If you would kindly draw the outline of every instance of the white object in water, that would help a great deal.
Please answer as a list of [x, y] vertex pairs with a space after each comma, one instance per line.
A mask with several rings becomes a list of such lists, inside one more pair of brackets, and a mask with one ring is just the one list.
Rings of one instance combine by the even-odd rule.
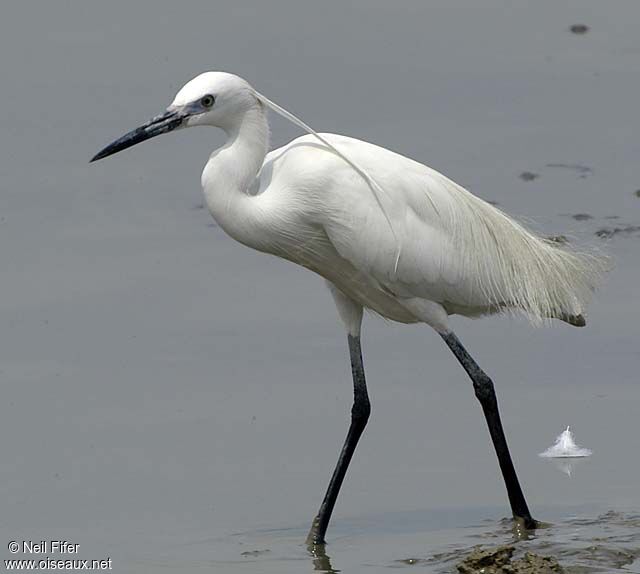
[[572, 433], [571, 433], [569, 425], [556, 439], [555, 444], [543, 452], [538, 455], [542, 457], [553, 458], [570, 458], [587, 457], [591, 455], [592, 451], [589, 449], [580, 447], [576, 444]]

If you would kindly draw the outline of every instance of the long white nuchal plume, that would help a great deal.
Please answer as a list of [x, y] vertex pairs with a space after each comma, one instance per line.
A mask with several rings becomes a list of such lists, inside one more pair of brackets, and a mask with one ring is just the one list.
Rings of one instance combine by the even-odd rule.
[[293, 123], [315, 137], [342, 159], [362, 177], [368, 185], [372, 192], [376, 201], [381, 209], [396, 241], [397, 247], [394, 268], [394, 274], [397, 272], [402, 246], [400, 239], [394, 228], [390, 217], [383, 203], [382, 198], [386, 192], [364, 168], [362, 168], [354, 161], [338, 149], [325, 138], [296, 116], [258, 92], [254, 90], [254, 94], [258, 100], [272, 110]]

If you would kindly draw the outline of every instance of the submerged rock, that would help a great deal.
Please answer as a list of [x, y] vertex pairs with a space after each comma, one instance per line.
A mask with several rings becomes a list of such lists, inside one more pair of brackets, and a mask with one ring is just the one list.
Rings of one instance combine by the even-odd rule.
[[549, 574], [566, 572], [554, 557], [541, 556], [527, 551], [522, 558], [511, 560], [516, 548], [512, 546], [501, 546], [493, 549], [477, 548], [461, 562], [457, 565], [457, 569], [460, 574]]

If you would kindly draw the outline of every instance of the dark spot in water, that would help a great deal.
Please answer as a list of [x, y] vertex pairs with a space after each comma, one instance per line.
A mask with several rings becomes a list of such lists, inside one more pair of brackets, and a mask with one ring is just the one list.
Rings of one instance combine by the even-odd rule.
[[554, 235], [550, 236], [547, 236], [547, 240], [554, 243], [561, 244], [565, 244], [569, 243], [569, 242], [568, 238], [564, 235]]
[[580, 178], [584, 179], [588, 176], [593, 174], [593, 169], [587, 166], [580, 164], [551, 163], [547, 164], [546, 163], [546, 167], [570, 170], [576, 172]]
[[500, 204], [496, 201], [488, 200], [484, 200], [491, 205], [496, 206], [497, 206]]
[[587, 33], [590, 29], [590, 27], [584, 24], [574, 24], [569, 27], [570, 32], [577, 35], [583, 35]]
[[261, 549], [263, 550], [259, 550], [245, 551], [241, 553], [241, 556], [250, 557], [256, 557], [260, 556], [264, 554], [270, 553], [270, 549]]
[[574, 220], [579, 221], [584, 221], [594, 219], [592, 218], [594, 217], [589, 214], [583, 213], [577, 213], [579, 214], [574, 214], [571, 216]]
[[639, 198], [640, 198], [640, 188], [638, 191], [637, 189], [634, 193], [635, 196]]
[[616, 215], [609, 215], [611, 216], [607, 216], [603, 219], [611, 220], [615, 220], [620, 219], [620, 216]]
[[640, 232], [640, 226], [632, 225], [623, 227], [607, 228], [602, 228], [595, 232], [595, 235], [599, 237], [604, 239], [608, 239], [614, 237], [618, 235], [632, 235], [636, 233]]
[[615, 235], [615, 230], [610, 228], [602, 228], [595, 232], [595, 235], [601, 238], [609, 238]]
[[533, 172], [527, 171], [523, 171], [519, 176], [519, 178], [523, 180], [528, 182], [533, 181], [538, 178], [540, 177], [539, 174]]
[[195, 204], [192, 209], [195, 210], [201, 210], [205, 209], [205, 205], [204, 202], [200, 202], [200, 203]]

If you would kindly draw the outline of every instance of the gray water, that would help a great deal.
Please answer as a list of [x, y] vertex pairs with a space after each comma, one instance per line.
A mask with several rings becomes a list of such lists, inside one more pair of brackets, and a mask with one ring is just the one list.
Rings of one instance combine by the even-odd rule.
[[[319, 129], [369, 140], [429, 164], [547, 234], [597, 246], [615, 257], [616, 268], [594, 301], [584, 330], [560, 324], [540, 330], [513, 319], [452, 320], [457, 333], [495, 382], [512, 453], [533, 514], [553, 525], [517, 547], [555, 555], [567, 566], [639, 573], [640, 458], [638, 454], [638, 329], [640, 249], [640, 172], [637, 141], [640, 80], [639, 4], [635, 2], [313, 2], [11, 2], [0, 20], [0, 67], [2, 74], [0, 157], [0, 383], [0, 545], [7, 560], [9, 540], [66, 540], [80, 545], [76, 558], [112, 560], [114, 572], [303, 572], [330, 568], [326, 560], [309, 555], [303, 543], [346, 432], [352, 393], [345, 338], [323, 282], [309, 272], [237, 245], [212, 223], [202, 204], [199, 176], [210, 150], [224, 141], [221, 133], [205, 129], [171, 134], [90, 166], [87, 159], [105, 144], [164, 109], [182, 83], [207, 68], [233, 71]], [[342, 491], [328, 535], [331, 568], [345, 572], [382, 572], [407, 566], [421, 572], [453, 571], [455, 559], [472, 546], [513, 540], [506, 495], [482, 416], [469, 381], [437, 335], [427, 328], [398, 326], [367, 318], [362, 340], [374, 412]], [[568, 424], [593, 455], [569, 469], [538, 456]], [[273, 146], [280, 145], [300, 132], [274, 117]], [[591, 27], [585, 35], [571, 33], [572, 23]]]

